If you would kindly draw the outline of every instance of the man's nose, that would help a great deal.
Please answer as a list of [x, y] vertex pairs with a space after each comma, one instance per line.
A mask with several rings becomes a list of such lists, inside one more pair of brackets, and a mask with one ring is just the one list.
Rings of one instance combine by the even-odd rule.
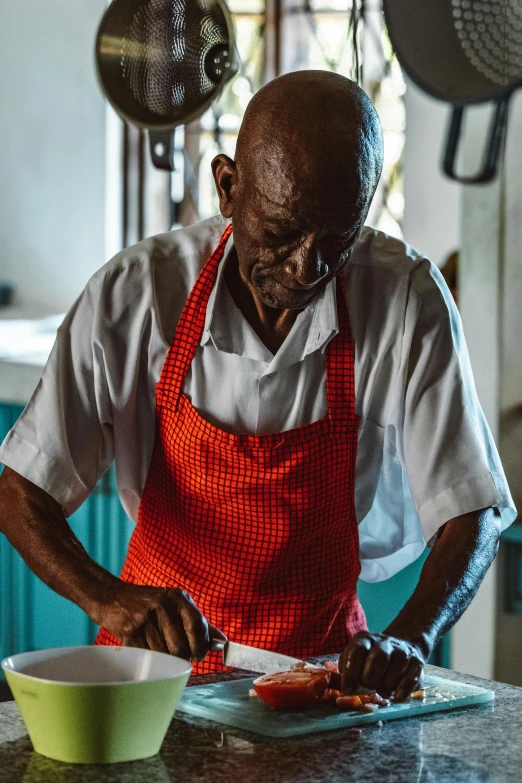
[[313, 236], [305, 240], [295, 251], [287, 261], [285, 265], [288, 278], [298, 286], [304, 288], [312, 288], [329, 273], [328, 266], [323, 258], [316, 239]]

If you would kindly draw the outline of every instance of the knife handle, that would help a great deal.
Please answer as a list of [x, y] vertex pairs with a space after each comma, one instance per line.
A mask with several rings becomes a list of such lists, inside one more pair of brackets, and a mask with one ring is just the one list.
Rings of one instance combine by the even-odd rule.
[[210, 640], [210, 645], [209, 649], [212, 651], [223, 652], [226, 644], [227, 644], [227, 642], [223, 640], [212, 637]]

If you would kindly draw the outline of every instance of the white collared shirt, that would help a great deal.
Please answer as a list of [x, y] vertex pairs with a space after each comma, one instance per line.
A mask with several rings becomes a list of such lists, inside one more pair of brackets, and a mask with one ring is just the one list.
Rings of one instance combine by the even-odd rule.
[[[384, 580], [417, 558], [442, 524], [461, 514], [491, 506], [498, 508], [504, 529], [517, 517], [498, 454], [476, 397], [459, 314], [437, 268], [408, 245], [373, 229], [365, 228], [345, 269], [349, 315], [355, 342], [356, 411], [360, 416], [355, 492], [363, 580]], [[51, 494], [70, 516], [89, 495], [101, 475], [115, 459], [119, 496], [129, 516], [135, 521], [152, 454], [154, 437], [155, 387], [186, 299], [204, 264], [217, 245], [227, 222], [219, 216], [191, 227], [150, 238], [121, 252], [93, 276], [61, 324], [53, 350], [33, 397], [0, 448], [0, 460]], [[310, 423], [327, 414], [325, 348], [338, 331], [334, 280], [299, 314], [287, 338], [275, 356], [265, 347], [233, 301], [222, 274], [234, 240], [231, 234], [208, 304], [204, 331], [184, 384], [184, 391], [202, 416], [227, 432], [263, 435]]]

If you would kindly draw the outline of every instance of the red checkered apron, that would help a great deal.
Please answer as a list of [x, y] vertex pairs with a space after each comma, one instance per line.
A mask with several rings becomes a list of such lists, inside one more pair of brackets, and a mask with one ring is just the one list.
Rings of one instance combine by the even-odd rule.
[[[355, 590], [360, 570], [358, 532], [354, 504], [354, 480], [358, 427], [354, 389], [354, 349], [348, 317], [344, 279], [338, 276], [337, 292], [339, 332], [326, 349], [328, 415], [316, 422], [279, 433], [259, 436], [227, 434], [202, 418], [182, 391], [184, 380], [203, 332], [207, 304], [231, 229], [227, 228], [218, 246], [202, 270], [186, 302], [156, 390], [156, 434], [152, 460], [121, 579], [134, 584], [181, 587], [191, 595], [201, 612], [233, 641], [302, 657], [340, 652], [352, 634], [366, 628], [365, 617]], [[209, 653], [205, 661], [194, 665], [194, 673], [200, 674], [223, 668], [216, 653]], [[102, 627], [95, 643], [119, 645], [119, 640]]]

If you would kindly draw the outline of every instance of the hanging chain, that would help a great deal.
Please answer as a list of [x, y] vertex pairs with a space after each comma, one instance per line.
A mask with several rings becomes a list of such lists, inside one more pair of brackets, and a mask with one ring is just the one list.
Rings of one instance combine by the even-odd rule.
[[[346, 43], [351, 46], [351, 61], [350, 75], [352, 79], [362, 86], [363, 74], [362, 39], [364, 22], [365, 0], [351, 0], [351, 7], [342, 13], [348, 13], [348, 21], [346, 39]], [[319, 36], [316, 15], [324, 11], [319, 8], [312, 8], [309, 0], [304, 0], [303, 6], [294, 6], [286, 9], [285, 15], [296, 14], [304, 14], [313, 37], [328, 68], [334, 72], [339, 72], [344, 50], [339, 53], [337, 58], [332, 57], [327, 51]], [[323, 9], [326, 13], [332, 13], [332, 9]]]

